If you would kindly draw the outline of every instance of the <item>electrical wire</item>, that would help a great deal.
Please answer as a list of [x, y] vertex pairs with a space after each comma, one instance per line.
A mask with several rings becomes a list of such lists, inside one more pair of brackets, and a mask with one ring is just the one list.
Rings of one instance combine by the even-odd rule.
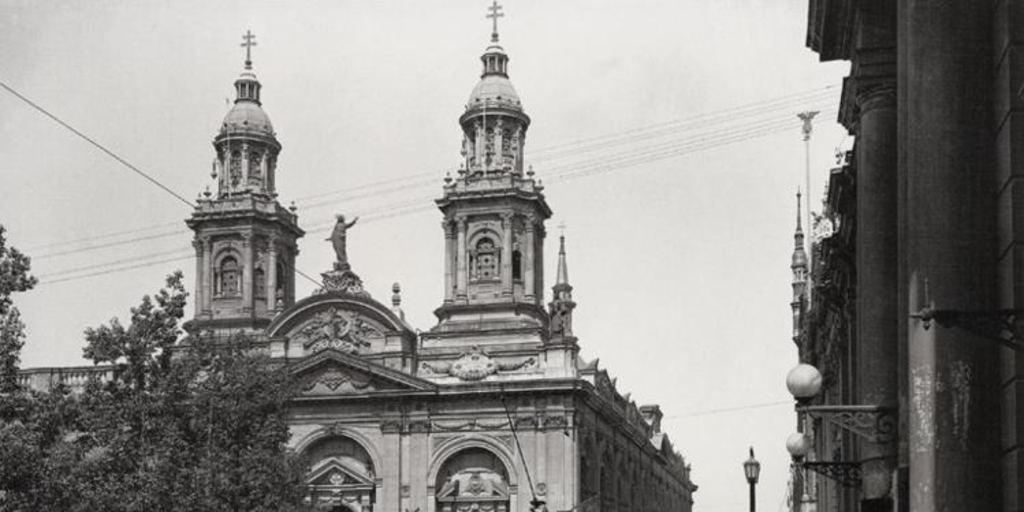
[[0, 81], [0, 86], [30, 106], [56, 122], [76, 135], [102, 151], [134, 172], [190, 207], [194, 207], [193, 203], [145, 172], [133, 165], [104, 146], [76, 129], [58, 117], [18, 92], [1, 80]]
[[[789, 94], [752, 103], [631, 129], [528, 151], [530, 161], [539, 162], [558, 160], [574, 155], [658, 137], [699, 127], [706, 128], [732, 120], [747, 123], [751, 122], [751, 117], [765, 114], [789, 107], [791, 103], [808, 101], [812, 99], [823, 100], [829, 98], [819, 97], [823, 94], [834, 94], [838, 84]], [[300, 201], [342, 195], [333, 200], [315, 202], [301, 205], [306, 210], [332, 205], [342, 200], [356, 200], [434, 184], [437, 180], [435, 171], [410, 175], [304, 196], [297, 197], [294, 201]], [[180, 221], [40, 245], [26, 248], [31, 251], [71, 245], [179, 225]], [[36, 255], [36, 260], [76, 253], [80, 251], [126, 244], [150, 238], [143, 237], [53, 254]], [[371, 191], [353, 194], [353, 192], [367, 189]], [[598, 144], [584, 145], [595, 141], [602, 141]]]

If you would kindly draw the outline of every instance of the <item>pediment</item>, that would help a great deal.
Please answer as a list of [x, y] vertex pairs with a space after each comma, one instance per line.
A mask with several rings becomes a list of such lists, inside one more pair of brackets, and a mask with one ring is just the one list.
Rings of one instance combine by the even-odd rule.
[[285, 340], [299, 351], [294, 354], [310, 355], [324, 350], [331, 349], [352, 354], [365, 354], [377, 352], [384, 349], [386, 339], [400, 339], [415, 340], [415, 334], [404, 321], [383, 305], [371, 298], [325, 293], [306, 298], [280, 314], [267, 329], [267, 337]]
[[323, 461], [306, 476], [306, 485], [342, 487], [371, 487], [375, 485], [373, 472], [357, 461], [344, 457], [332, 457]]
[[306, 359], [292, 367], [291, 371], [300, 383], [300, 394], [308, 396], [362, 395], [377, 392], [430, 391], [437, 389], [434, 384], [414, 376], [332, 349], [327, 349]]

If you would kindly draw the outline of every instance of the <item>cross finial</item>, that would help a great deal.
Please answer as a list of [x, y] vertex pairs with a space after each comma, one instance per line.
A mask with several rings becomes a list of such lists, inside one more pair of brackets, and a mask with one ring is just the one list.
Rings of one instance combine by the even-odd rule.
[[243, 43], [239, 46], [246, 47], [246, 54], [245, 69], [250, 70], [252, 65], [251, 58], [251, 47], [258, 45], [255, 41], [255, 35], [251, 34], [251, 31], [247, 30], [246, 34], [243, 35]]
[[497, 0], [493, 0], [492, 5], [488, 7], [490, 14], [486, 15], [486, 18], [492, 19], [493, 25], [491, 37], [491, 41], [494, 43], [498, 43], [498, 31], [497, 26], [498, 18], [504, 17], [504, 13], [501, 12], [502, 6], [498, 4]]
[[558, 226], [557, 226], [560, 231], [560, 236], [564, 238], [566, 227], [567, 227], [564, 221], [560, 222]]

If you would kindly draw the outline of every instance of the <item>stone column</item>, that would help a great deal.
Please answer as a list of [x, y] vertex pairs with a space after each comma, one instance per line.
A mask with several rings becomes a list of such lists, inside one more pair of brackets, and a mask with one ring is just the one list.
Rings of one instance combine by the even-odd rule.
[[202, 271], [202, 288], [201, 292], [202, 298], [202, 312], [203, 316], [208, 318], [212, 316], [212, 302], [214, 279], [213, 271], [214, 267], [214, 263], [212, 255], [212, 240], [208, 237], [202, 237], [204, 267]]
[[455, 252], [455, 227], [451, 220], [447, 219], [441, 222], [445, 233], [444, 275], [444, 304], [451, 304], [454, 299], [454, 267], [457, 256]]
[[197, 238], [193, 240], [193, 245], [196, 255], [195, 293], [195, 317], [199, 318], [202, 314], [205, 302], [204, 293], [204, 282], [206, 262], [204, 260], [205, 253], [203, 246], [203, 239]]
[[[905, 221], [909, 312], [916, 312], [925, 307], [958, 311], [990, 311], [996, 307], [994, 288], [994, 237], [996, 230], [992, 121], [992, 1], [980, 0], [969, 2], [906, 2], [900, 40], [910, 61], [906, 65], [906, 127], [901, 130], [906, 170]], [[1001, 510], [1002, 500], [999, 442], [1000, 422], [998, 346], [960, 327], [944, 327], [904, 317], [908, 331], [910, 507], [914, 512], [984, 510]]]
[[502, 265], [501, 269], [502, 283], [502, 295], [508, 297], [512, 296], [513, 292], [513, 281], [512, 277], [513, 269], [512, 252], [513, 238], [512, 234], [513, 230], [513, 215], [510, 213], [504, 213], [502, 217], [503, 238], [502, 243]]
[[243, 311], [250, 312], [253, 310], [253, 291], [255, 283], [254, 274], [254, 259], [253, 254], [254, 246], [252, 233], [242, 233], [243, 259], [243, 275], [241, 281], [243, 296]]
[[525, 298], [529, 301], [534, 301], [535, 295], [534, 253], [535, 245], [535, 217], [531, 215], [527, 217], [525, 225], [525, 252], [523, 257], [525, 268], [524, 276], [525, 286]]
[[467, 220], [465, 216], [460, 216], [456, 218], [457, 236], [457, 252], [456, 259], [457, 263], [456, 276], [456, 301], [462, 303], [467, 302], [467, 279], [468, 275], [467, 260], [467, 241], [466, 237], [467, 225]]
[[[846, 87], [852, 87], [859, 115], [856, 128], [855, 163], [856, 197], [856, 363], [855, 367], [856, 399], [858, 404], [889, 406], [895, 411], [898, 404], [898, 341], [900, 324], [898, 298], [897, 129], [895, 18], [894, 4], [882, 3], [888, 6], [877, 13], [861, 12], [862, 23], [871, 23], [873, 30], [861, 34], [860, 48], [855, 52], [852, 77]], [[897, 446], [895, 442], [880, 444], [860, 439], [859, 452], [863, 482], [861, 490], [862, 512], [892, 510], [893, 472], [896, 468]]]
[[277, 312], [276, 294], [277, 286], [277, 238], [272, 236], [267, 239], [268, 246], [267, 251], [267, 268], [265, 269], [266, 285], [266, 306], [267, 312], [272, 314]]

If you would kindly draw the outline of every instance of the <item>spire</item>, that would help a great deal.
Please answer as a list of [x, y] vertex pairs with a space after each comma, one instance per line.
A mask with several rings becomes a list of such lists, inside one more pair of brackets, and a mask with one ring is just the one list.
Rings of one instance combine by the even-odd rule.
[[798, 269], [806, 270], [808, 262], [804, 246], [804, 234], [802, 229], [801, 200], [802, 195], [799, 187], [796, 196], [797, 205], [796, 226], [794, 234], [794, 249], [791, 267], [795, 271]]
[[556, 288], [560, 285], [569, 286], [565, 246], [564, 223], [558, 227], [563, 230], [560, 236], [560, 246], [556, 282], [555, 284]]
[[572, 297], [572, 287], [568, 281], [568, 272], [565, 245], [564, 224], [559, 226], [563, 231], [560, 237], [560, 246], [556, 281], [552, 289], [553, 293], [553, 299], [549, 306], [549, 315], [550, 321], [549, 328], [551, 339], [575, 339], [572, 332], [572, 313], [576, 305]]

